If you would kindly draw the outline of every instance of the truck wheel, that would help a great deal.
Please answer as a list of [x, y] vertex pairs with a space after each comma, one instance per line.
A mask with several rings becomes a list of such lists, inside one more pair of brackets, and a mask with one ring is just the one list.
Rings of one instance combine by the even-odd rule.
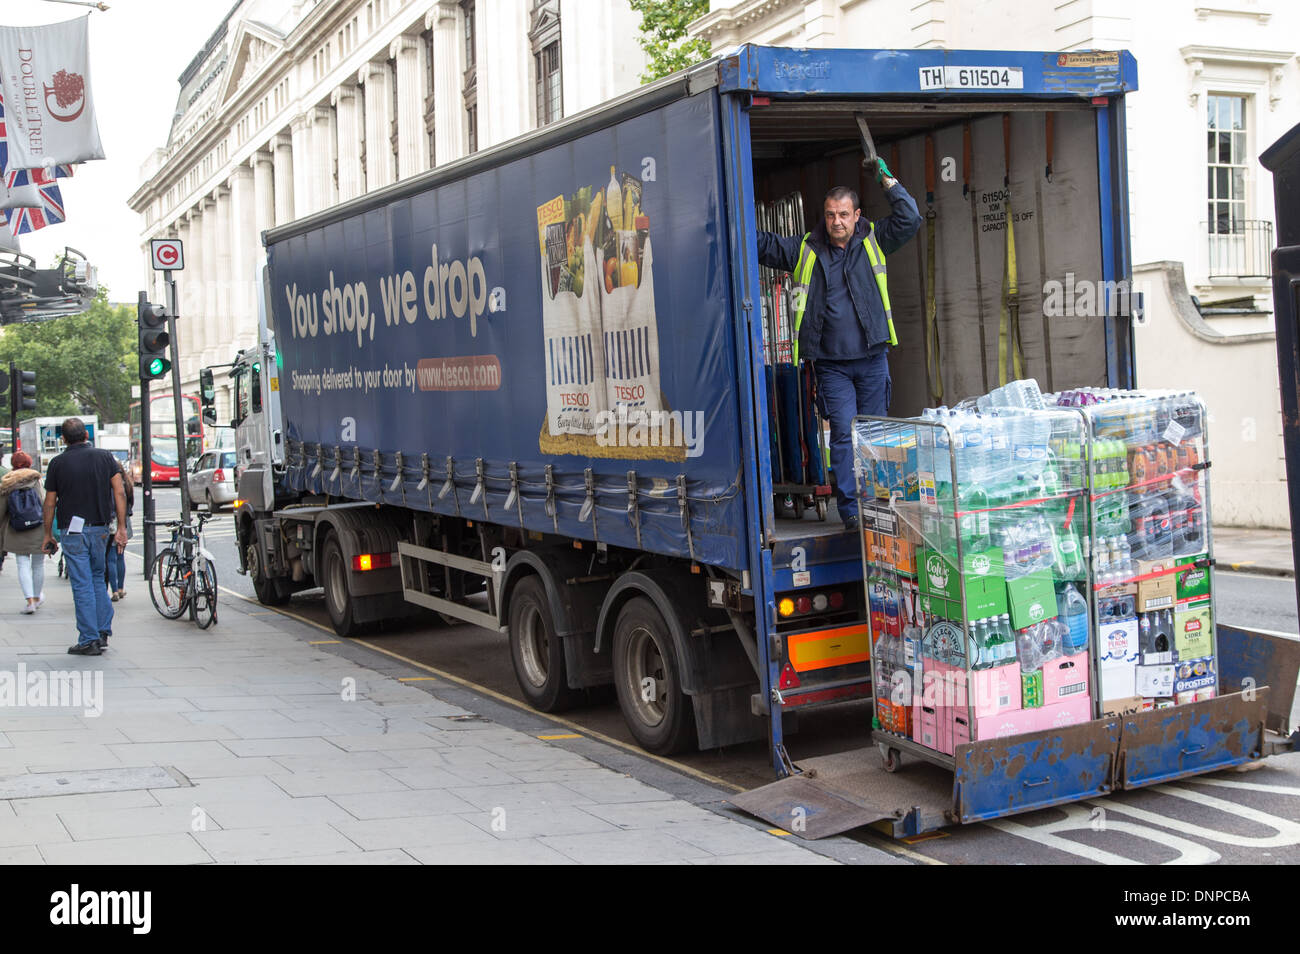
[[624, 606], [616, 623], [613, 640], [613, 659], [618, 700], [629, 730], [639, 744], [648, 751], [663, 756], [678, 753], [694, 746], [696, 738], [693, 704], [681, 689], [680, 666], [668, 627], [655, 605], [645, 598], [634, 598]]
[[562, 641], [555, 633], [552, 613], [543, 583], [537, 576], [529, 575], [519, 582], [511, 596], [509, 616], [509, 640], [514, 669], [521, 692], [532, 707], [544, 712], [558, 712], [570, 708], [576, 701], [577, 693], [568, 686]]
[[249, 539], [245, 546], [245, 568], [250, 578], [256, 595], [260, 603], [269, 606], [280, 605], [287, 601], [289, 594], [283, 589], [280, 581], [268, 578], [264, 573], [262, 555], [256, 539]]
[[354, 618], [353, 601], [348, 585], [348, 566], [336, 535], [331, 533], [325, 542], [322, 552], [322, 562], [323, 572], [321, 577], [327, 610], [332, 625], [338, 635], [348, 637], [355, 635], [360, 629]]

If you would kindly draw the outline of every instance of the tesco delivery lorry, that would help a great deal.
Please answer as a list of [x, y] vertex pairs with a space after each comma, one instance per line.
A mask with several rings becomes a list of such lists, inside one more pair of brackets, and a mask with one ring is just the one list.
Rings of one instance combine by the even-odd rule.
[[[265, 604], [316, 586], [340, 635], [426, 609], [507, 634], [521, 693], [532, 706], [551, 713], [575, 704], [588, 688], [613, 684], [631, 735], [656, 754], [767, 739], [775, 772], [803, 780], [792, 731], [800, 711], [871, 698], [871, 664], [860, 542], [827, 507], [819, 428], [786, 390], [795, 288], [759, 271], [755, 223], [782, 207], [793, 235], [820, 217], [822, 195], [834, 184], [854, 187], [869, 218], [889, 209], [863, 159], [866, 131], [928, 220], [920, 235], [887, 262], [898, 347], [891, 354], [894, 415], [914, 415], [937, 396], [981, 393], [998, 370], [997, 341], [1012, 336], [1027, 371], [1051, 388], [1132, 383], [1124, 97], [1137, 83], [1129, 54], [785, 49], [747, 46], [553, 125], [267, 232], [263, 340], [235, 360], [240, 503], [235, 514], [242, 566]], [[1272, 705], [1266, 691], [1182, 708], [1178, 720], [1202, 719], [1196, 747], [1154, 770], [1116, 780], [1124, 758], [1122, 720], [1102, 720], [1045, 741], [1031, 736], [1030, 764], [1060, 764], [1027, 788], [1005, 740], [969, 743], [956, 775], [886, 775], [861, 751], [844, 758], [863, 772], [852, 823], [885, 819], [898, 833], [1023, 810], [1260, 756]], [[1048, 321], [1043, 288], [1068, 276], [1103, 290], [1096, 317]], [[1250, 635], [1241, 648], [1221, 637], [1222, 653], [1264, 665]], [[1010, 311], [1006, 297], [1008, 222], [1018, 246]], [[808, 493], [784, 494], [794, 457]], [[1267, 665], [1290, 665], [1283, 646]]]

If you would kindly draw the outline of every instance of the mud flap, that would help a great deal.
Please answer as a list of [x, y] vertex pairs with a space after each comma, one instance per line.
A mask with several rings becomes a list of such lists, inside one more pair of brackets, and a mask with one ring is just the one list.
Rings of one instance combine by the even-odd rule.
[[955, 749], [954, 806], [959, 823], [969, 823], [1066, 803], [1110, 792], [1120, 741], [1119, 719], [1105, 719], [1040, 732], [960, 744]]
[[1133, 713], [1124, 716], [1116, 778], [1116, 788], [1132, 789], [1224, 768], [1262, 758], [1265, 722], [1268, 709], [1268, 686], [1254, 690], [1164, 709]]

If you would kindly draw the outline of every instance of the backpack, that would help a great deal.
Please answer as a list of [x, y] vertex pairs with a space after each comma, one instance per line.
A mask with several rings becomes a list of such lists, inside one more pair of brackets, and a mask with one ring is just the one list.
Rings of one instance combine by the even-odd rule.
[[41, 501], [34, 486], [25, 486], [14, 491], [9, 495], [8, 508], [9, 525], [13, 530], [22, 532], [43, 524], [43, 514]]

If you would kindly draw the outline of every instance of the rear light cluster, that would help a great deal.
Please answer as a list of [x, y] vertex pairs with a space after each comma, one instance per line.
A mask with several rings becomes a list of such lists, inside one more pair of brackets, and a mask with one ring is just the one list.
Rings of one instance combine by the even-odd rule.
[[834, 612], [841, 610], [845, 603], [844, 593], [837, 591], [824, 591], [810, 594], [804, 594], [794, 597], [782, 597], [778, 603], [778, 614], [783, 619], [815, 613]]
[[215, 482], [224, 482], [225, 478], [223, 469], [219, 468], [214, 472], [213, 478]]
[[377, 553], [371, 554], [367, 553], [354, 556], [352, 560], [352, 568], [356, 571], [367, 571], [376, 569], [391, 568], [394, 564], [395, 553]]

